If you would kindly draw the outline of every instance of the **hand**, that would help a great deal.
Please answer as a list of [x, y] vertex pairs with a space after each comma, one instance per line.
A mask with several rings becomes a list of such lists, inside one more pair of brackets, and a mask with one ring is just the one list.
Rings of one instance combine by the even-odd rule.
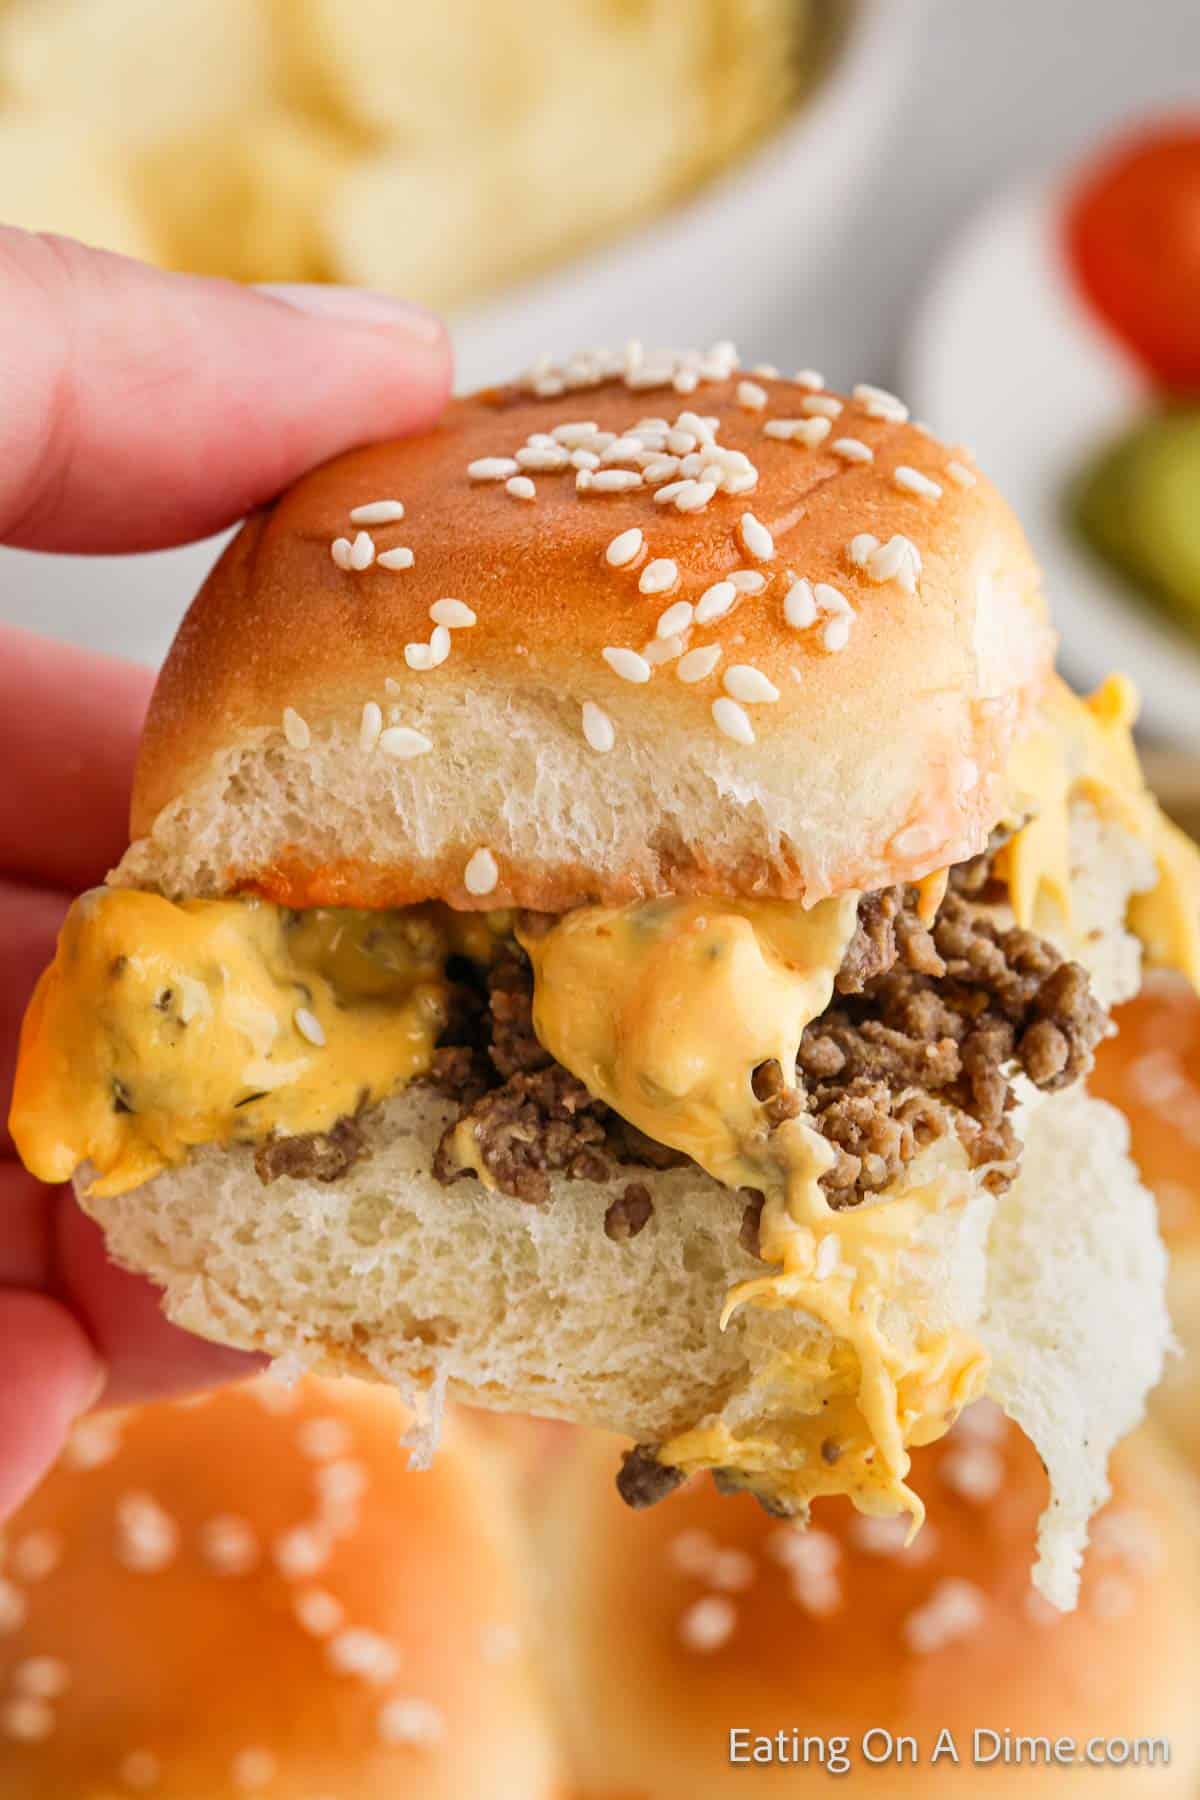
[[[243, 290], [229, 283], [166, 274], [68, 242], [0, 228], [0, 541], [32, 549], [90, 552], [140, 551], [183, 542], [226, 526], [310, 467], [348, 447], [420, 427], [436, 416], [448, 393], [450, 362], [445, 334], [432, 316], [388, 298], [335, 289]], [[153, 677], [146, 670], [0, 627], [0, 1087], [7, 1119], [20, 1018], [73, 893], [101, 881], [125, 848], [131, 769]], [[72, 1419], [99, 1401], [118, 1404], [230, 1379], [254, 1367], [254, 1359], [206, 1344], [166, 1324], [152, 1286], [111, 1266], [97, 1230], [65, 1189], [46, 1188], [24, 1172], [0, 1123], [0, 1518], [17, 1505], [56, 1456]]]

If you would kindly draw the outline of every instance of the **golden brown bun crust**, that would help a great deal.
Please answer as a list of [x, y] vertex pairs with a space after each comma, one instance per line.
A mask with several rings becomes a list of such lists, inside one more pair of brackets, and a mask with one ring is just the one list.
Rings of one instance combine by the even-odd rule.
[[[764, 436], [765, 421], [806, 416], [807, 390], [787, 380], [763, 380], [764, 408], [739, 404], [737, 378], [704, 384], [692, 395], [630, 391], [621, 380], [554, 399], [507, 387], [456, 401], [429, 434], [359, 450], [317, 470], [248, 524], [224, 555], [187, 617], [158, 682], [146, 728], [131, 814], [134, 837], [147, 835], [167, 806], [199, 791], [215, 758], [264, 739], [282, 758], [326, 757], [300, 812], [241, 844], [205, 883], [256, 888], [287, 903], [401, 904], [436, 895], [463, 907], [511, 902], [558, 909], [586, 897], [624, 898], [674, 888], [809, 894], [908, 878], [975, 851], [998, 814], [1006, 748], [1044, 680], [1052, 645], [1027, 544], [1011, 512], [983, 476], [953, 477], [954, 453], [915, 426], [870, 415], [869, 403], [849, 398], [818, 448]], [[674, 420], [684, 408], [717, 418], [720, 445], [750, 456], [760, 477], [751, 493], [718, 493], [697, 513], [654, 502], [655, 489], [577, 494], [576, 472], [532, 473], [537, 499], [513, 498], [502, 481], [471, 481], [470, 462], [517, 452], [529, 434], [581, 419], [625, 433], [645, 414]], [[701, 783], [711, 771], [723, 813], [747, 820], [716, 832], [686, 792], [669, 819], [638, 816], [634, 846], [548, 819], [549, 843], [490, 810], [499, 885], [483, 900], [465, 887], [464, 863], [481, 842], [476, 820], [455, 834], [458, 796], [465, 818], [488, 747], [470, 736], [482, 695], [499, 702], [529, 721], [528, 741], [504, 768], [504, 793], [531, 792], [552, 764], [583, 810], [612, 810], [660, 752], [667, 784], [695, 761]], [[667, 661], [644, 686], [621, 679], [601, 657], [606, 646], [642, 651], [664, 609], [745, 568], [768, 577], [764, 592], [742, 595], [721, 619], [691, 627], [687, 648], [720, 645], [722, 662], [708, 678], [686, 684]], [[382, 814], [393, 837], [349, 829], [320, 794], [358, 781], [357, 731], [364, 703], [375, 699], [401, 723], [419, 724], [452, 698], [459, 714], [434, 718], [432, 753], [391, 768], [414, 788], [364, 787], [360, 812]], [[351, 508], [394, 496], [406, 506], [404, 521], [371, 528], [378, 551], [410, 545], [414, 567], [349, 572], [334, 565], [332, 540], [355, 533]], [[786, 621], [783, 600], [796, 576], [836, 587], [856, 612], [848, 643], [834, 654], [822, 640], [826, 616], [801, 631]], [[741, 746], [719, 731], [711, 713], [728, 667], [758, 668], [780, 690], [777, 703], [747, 703], [756, 742]], [[916, 592], [855, 567], [848, 545], [865, 532], [884, 542], [901, 533], [921, 551]], [[449, 659], [430, 671], [407, 668], [404, 647], [431, 638], [430, 605], [448, 596], [468, 603], [479, 623], [453, 632]], [[583, 701], [601, 705], [615, 724], [616, 748], [600, 756], [582, 741]], [[744, 547], [739, 521], [749, 511], [773, 534], [775, 555], [759, 562]], [[644, 531], [645, 550], [626, 568], [608, 564], [606, 546], [633, 527]], [[642, 571], [661, 558], [677, 563], [678, 581], [664, 593], [640, 592]], [[311, 726], [314, 751], [288, 749], [280, 722], [290, 706]], [[938, 482], [943, 492], [933, 500], [897, 486], [894, 471], [907, 466]], [[395, 839], [396, 815], [425, 808], [441, 825]], [[848, 462], [830, 447], [846, 438], [868, 445], [871, 463]], [[328, 735], [339, 726], [351, 736], [354, 762], [333, 758]], [[236, 781], [211, 806], [250, 804]], [[172, 884], [150, 861], [132, 878]], [[561, 759], [581, 754], [583, 775]]]
[[[60, 1466], [8, 1527], [0, 1637], [0, 1795], [6, 1800], [122, 1800], [141, 1792], [175, 1800], [319, 1800], [549, 1800], [559, 1791], [546, 1708], [531, 1669], [522, 1572], [513, 1542], [499, 1451], [475, 1439], [469, 1421], [457, 1420], [430, 1472], [411, 1472], [399, 1442], [406, 1416], [393, 1394], [349, 1382], [308, 1382], [292, 1392], [273, 1382], [228, 1390], [198, 1405], [161, 1404], [123, 1415], [93, 1416], [76, 1431], [76, 1453], [97, 1466]], [[205, 1535], [223, 1518], [229, 1568]], [[40, 1576], [28, 1560], [40, 1550], [56, 1564]], [[315, 1566], [303, 1573], [306, 1537], [316, 1542]], [[147, 1558], [142, 1571], [129, 1566], [131, 1544]], [[249, 1567], [236, 1565], [238, 1544], [248, 1545]], [[420, 1701], [406, 1717], [393, 1700]]]
[[[887, 1797], [926, 1793], [1019, 1795], [1052, 1771], [996, 1763], [971, 1767], [972, 1733], [977, 1727], [1057, 1738], [1149, 1734], [1171, 1738], [1170, 1768], [1072, 1770], [1071, 1791], [1182, 1796], [1195, 1792], [1200, 1744], [1190, 1692], [1198, 1623], [1195, 1491], [1147, 1433], [1130, 1442], [1115, 1471], [1115, 1500], [1095, 1521], [1078, 1612], [1056, 1615], [1028, 1587], [1034, 1528], [1046, 1489], [1035, 1452], [1013, 1426], [997, 1438], [974, 1441], [960, 1429], [914, 1457], [914, 1476], [929, 1501], [929, 1523], [911, 1551], [867, 1551], [867, 1534], [898, 1521], [864, 1521], [840, 1500], [825, 1507], [815, 1532], [798, 1541], [747, 1497], [721, 1498], [709, 1483], [695, 1483], [648, 1514], [628, 1514], [612, 1492], [616, 1440], [583, 1440], [575, 1470], [552, 1495], [545, 1532], [546, 1579], [562, 1596], [560, 1683], [583, 1794], [591, 1800], [627, 1793], [651, 1800], [818, 1791], [830, 1778], [821, 1765], [730, 1766], [730, 1728], [850, 1737], [851, 1780]], [[858, 1746], [872, 1727], [918, 1738], [921, 1764], [868, 1766]], [[930, 1771], [929, 1755], [943, 1725], [955, 1733], [962, 1766], [945, 1757]], [[943, 1582], [969, 1583], [949, 1599]], [[972, 1478], [988, 1496], [965, 1497]], [[795, 1547], [794, 1575], [783, 1559]]]

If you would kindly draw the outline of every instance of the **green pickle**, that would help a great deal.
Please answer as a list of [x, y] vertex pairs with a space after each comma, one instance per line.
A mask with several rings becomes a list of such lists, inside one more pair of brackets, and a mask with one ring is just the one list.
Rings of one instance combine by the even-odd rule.
[[1143, 596], [1164, 608], [1193, 633], [1200, 636], [1200, 409], [1181, 408], [1152, 416], [1107, 447], [1075, 483], [1070, 499], [1072, 518], [1085, 541], [1111, 566], [1121, 572]]

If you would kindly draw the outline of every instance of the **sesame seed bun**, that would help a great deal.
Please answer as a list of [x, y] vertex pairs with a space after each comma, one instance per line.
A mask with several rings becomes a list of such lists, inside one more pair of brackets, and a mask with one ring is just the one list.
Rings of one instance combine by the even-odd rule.
[[[425, 436], [358, 450], [314, 472], [242, 529], [195, 602], [163, 668], [145, 732], [123, 879], [177, 896], [251, 887], [287, 904], [405, 904], [434, 896], [462, 908], [515, 903], [548, 910], [672, 891], [818, 896], [912, 878], [977, 852], [1000, 812], [1006, 751], [1045, 679], [1052, 646], [1029, 549], [1013, 514], [985, 479], [872, 388], [843, 399], [794, 380], [740, 377], [725, 355], [689, 394], [615, 375], [565, 393], [514, 386], [459, 399]], [[651, 466], [693, 440], [692, 455], [736, 491]], [[642, 447], [591, 468], [526, 466], [608, 456], [607, 435], [640, 426]]]
[[1168, 1305], [1182, 1355], [1168, 1361], [1163, 1381], [1150, 1399], [1153, 1416], [1200, 1468], [1200, 1099], [1200, 1002], [1187, 984], [1164, 974], [1153, 974], [1139, 995], [1115, 1012], [1116, 1034], [1099, 1046], [1089, 1088], [1124, 1112], [1131, 1131], [1131, 1154], [1158, 1205], [1160, 1227], [1169, 1252]]
[[268, 1378], [205, 1400], [89, 1417], [78, 1426], [61, 1464], [9, 1525], [0, 1577], [0, 1795], [6, 1800], [124, 1800], [139, 1793], [181, 1800], [319, 1800], [547, 1800], [556, 1791], [551, 1731], [531, 1662], [525, 1589], [506, 1463], [462, 1418], [451, 1422], [444, 1451], [432, 1471], [412, 1473], [400, 1442], [406, 1415], [393, 1395], [358, 1384], [305, 1382], [293, 1391]]
[[[830, 1771], [819, 1762], [731, 1764], [729, 1731], [849, 1740], [849, 1781], [882, 1796], [1024, 1794], [1069, 1772], [994, 1761], [972, 1767], [974, 1730], [1074, 1738], [1155, 1736], [1171, 1740], [1170, 1766], [1071, 1769], [1070, 1792], [1191, 1796], [1200, 1774], [1192, 1674], [1200, 1599], [1196, 1547], [1196, 1495], [1189, 1480], [1146, 1432], [1130, 1442], [1114, 1470], [1114, 1500], [1096, 1520], [1077, 1612], [1057, 1615], [1028, 1585], [1029, 1552], [1045, 1481], [1029, 1443], [983, 1402], [943, 1441], [918, 1453], [919, 1477], [930, 1501], [927, 1530], [907, 1552], [896, 1521], [863, 1518], [839, 1500], [805, 1536], [767, 1517], [747, 1497], [723, 1498], [706, 1482], [693, 1482], [670, 1509], [632, 1520], [604, 1478], [617, 1446], [598, 1438], [581, 1439], [572, 1467], [549, 1491], [542, 1541], [546, 1582], [560, 1599], [553, 1675], [583, 1800], [689, 1800], [750, 1792], [767, 1796], [825, 1791]], [[870, 1765], [862, 1753], [863, 1734], [874, 1730], [917, 1739], [921, 1761]], [[929, 1760], [941, 1729], [953, 1731], [961, 1761]]]

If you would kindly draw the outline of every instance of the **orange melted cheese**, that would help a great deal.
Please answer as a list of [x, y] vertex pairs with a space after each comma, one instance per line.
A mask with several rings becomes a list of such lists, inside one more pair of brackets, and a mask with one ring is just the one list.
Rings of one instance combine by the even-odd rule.
[[54, 962], [41, 978], [24, 1022], [10, 1126], [24, 1163], [41, 1179], [59, 1183], [90, 1164], [90, 1192], [118, 1195], [183, 1160], [191, 1146], [325, 1130], [427, 1069], [444, 1016], [444, 968], [448, 934], [430, 909], [393, 914], [324, 910], [297, 915], [258, 900], [172, 902], [138, 891], [100, 889], [75, 902], [63, 927]]

